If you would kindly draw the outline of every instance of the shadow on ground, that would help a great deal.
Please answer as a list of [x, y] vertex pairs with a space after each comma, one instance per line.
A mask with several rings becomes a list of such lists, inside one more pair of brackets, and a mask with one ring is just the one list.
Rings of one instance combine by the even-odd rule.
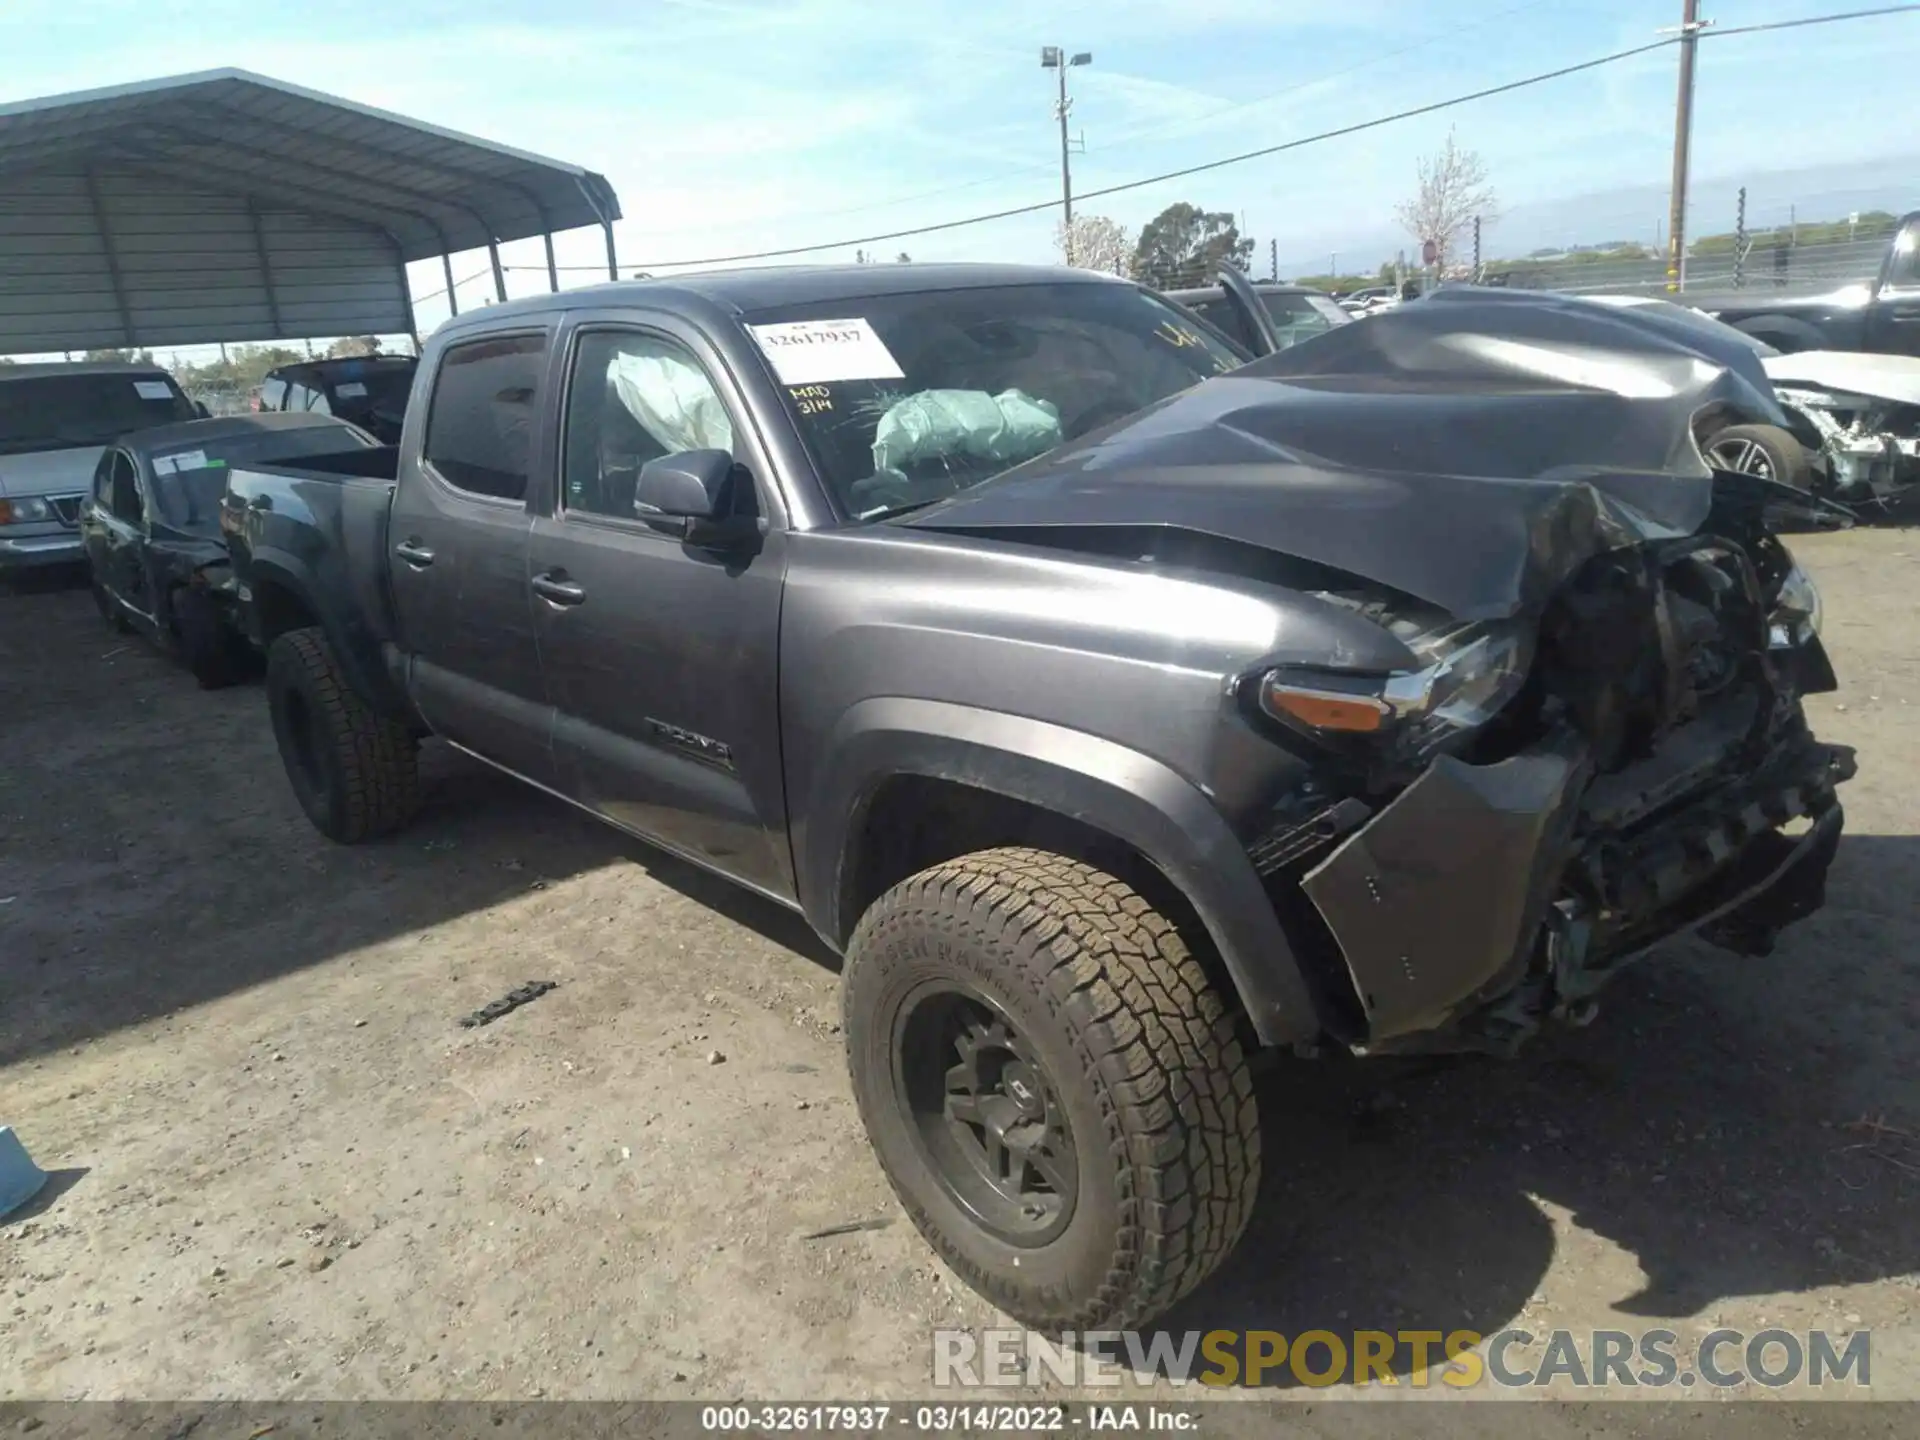
[[[1418, 1330], [1495, 1332], [1554, 1297], [1539, 1295], [1557, 1243], [1545, 1206], [1628, 1252], [1643, 1276], [1624, 1275], [1612, 1304], [1624, 1329], [1702, 1316], [1724, 1299], [1920, 1275], [1920, 1099], [1912, 1062], [1920, 1036], [1920, 837], [1860, 835], [1844, 839], [1824, 911], [1785, 935], [1773, 956], [1750, 960], [1689, 941], [1656, 952], [1608, 991], [1590, 1029], [1548, 1032], [1517, 1060], [1287, 1062], [1260, 1081], [1265, 1169], [1260, 1209], [1230, 1264], [1158, 1325], [1163, 1330]], [[1265, 1380], [1292, 1387], [1291, 1370], [1274, 1369]]]
[[632, 863], [674, 890], [822, 964], [837, 963], [799, 917], [647, 846], [436, 743], [422, 750], [427, 803], [419, 820], [400, 835], [358, 848], [333, 846], [310, 828], [287, 787], [258, 685], [208, 693], [139, 640], [107, 633], [85, 591], [43, 580], [0, 599], [0, 670], [9, 675], [9, 701], [0, 711], [0, 753], [35, 761], [0, 767], [0, 1065], [12, 1064], [174, 1012], [398, 935], [416, 932], [605, 865]]

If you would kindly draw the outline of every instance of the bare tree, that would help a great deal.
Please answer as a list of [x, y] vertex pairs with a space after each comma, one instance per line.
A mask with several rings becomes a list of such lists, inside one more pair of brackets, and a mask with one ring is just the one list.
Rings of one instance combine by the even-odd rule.
[[1115, 274], [1125, 274], [1132, 251], [1132, 242], [1127, 232], [1116, 221], [1104, 216], [1084, 214], [1075, 217], [1070, 230], [1064, 225], [1056, 226], [1056, 244], [1066, 262], [1079, 268]]
[[1478, 216], [1491, 219], [1496, 212], [1497, 200], [1488, 180], [1485, 163], [1476, 151], [1459, 147], [1454, 131], [1450, 129], [1443, 149], [1418, 161], [1416, 195], [1396, 207], [1396, 216], [1405, 230], [1423, 245], [1431, 241], [1437, 250], [1437, 266], [1444, 271], [1454, 239]]

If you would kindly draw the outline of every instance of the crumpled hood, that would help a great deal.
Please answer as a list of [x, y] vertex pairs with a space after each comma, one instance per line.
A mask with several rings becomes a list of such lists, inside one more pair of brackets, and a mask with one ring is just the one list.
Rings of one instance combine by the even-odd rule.
[[1045, 530], [1063, 527], [1177, 527], [1242, 541], [1389, 586], [1472, 620], [1536, 609], [1579, 564], [1604, 550], [1694, 532], [1713, 503], [1714, 480], [1693, 439], [1693, 419], [1706, 408], [1723, 408], [1746, 420], [1785, 423], [1757, 358], [1697, 340], [1683, 327], [1585, 302], [1468, 292], [1411, 304], [1331, 331], [1192, 389], [919, 513], [909, 523], [940, 530], [1011, 531], [1045, 544]]
[[91, 446], [22, 454], [0, 454], [0, 497], [14, 498], [85, 492], [91, 488], [93, 476], [105, 446]]

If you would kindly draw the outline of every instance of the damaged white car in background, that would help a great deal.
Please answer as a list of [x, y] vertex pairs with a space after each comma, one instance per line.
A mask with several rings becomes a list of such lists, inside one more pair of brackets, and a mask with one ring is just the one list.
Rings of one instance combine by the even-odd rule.
[[1784, 409], [1818, 436], [1819, 445], [1812, 455], [1813, 487], [1848, 503], [1888, 499], [1920, 481], [1920, 358], [1837, 351], [1811, 351], [1789, 354], [1767, 354], [1762, 362]]
[[1819, 350], [1787, 354], [1701, 311], [1651, 297], [1610, 295], [1580, 297], [1605, 305], [1631, 308], [1697, 328], [1710, 327], [1724, 341], [1753, 349], [1794, 429], [1752, 424], [1708, 425], [1697, 438], [1707, 459], [1720, 468], [1776, 479], [1849, 504], [1887, 501], [1920, 482], [1920, 357]]

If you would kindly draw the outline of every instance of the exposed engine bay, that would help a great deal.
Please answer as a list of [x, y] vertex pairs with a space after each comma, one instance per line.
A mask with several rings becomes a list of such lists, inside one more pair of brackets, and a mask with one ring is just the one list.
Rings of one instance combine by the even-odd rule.
[[[1354, 988], [1352, 1045], [1360, 1051], [1511, 1050], [1551, 1018], [1580, 1023], [1593, 1013], [1593, 996], [1620, 967], [1659, 942], [1690, 930], [1739, 955], [1766, 955], [1780, 929], [1820, 907], [1842, 820], [1835, 788], [1855, 773], [1851, 751], [1815, 741], [1803, 719], [1801, 696], [1834, 689], [1812, 589], [1748, 497], [1717, 508], [1704, 533], [1609, 552], [1586, 562], [1549, 601], [1531, 638], [1524, 679], [1485, 724], [1437, 739], [1417, 728], [1412, 746], [1367, 749], [1367, 763], [1293, 801], [1249, 850], [1277, 898], [1296, 886], [1311, 900], [1324, 928], [1323, 980], [1334, 955]], [[1380, 613], [1379, 601], [1325, 592], [1325, 598]]]
[[1763, 363], [1782, 406], [1814, 456], [1824, 486], [1839, 499], [1852, 502], [1888, 499], [1920, 482], [1920, 358], [1846, 352], [1814, 351], [1764, 357]]

